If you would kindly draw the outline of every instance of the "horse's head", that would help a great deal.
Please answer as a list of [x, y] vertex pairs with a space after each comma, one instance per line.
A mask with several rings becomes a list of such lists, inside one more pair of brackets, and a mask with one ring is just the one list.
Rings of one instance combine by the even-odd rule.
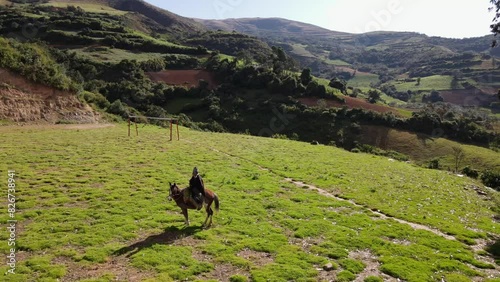
[[168, 199], [170, 201], [174, 198], [171, 198], [175, 195], [178, 195], [180, 190], [176, 183], [169, 183], [170, 185], [170, 187]]

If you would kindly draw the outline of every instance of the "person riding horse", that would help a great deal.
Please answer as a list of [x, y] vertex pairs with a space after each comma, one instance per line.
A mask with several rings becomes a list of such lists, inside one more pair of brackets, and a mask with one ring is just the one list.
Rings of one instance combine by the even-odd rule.
[[184, 198], [184, 202], [187, 204], [191, 203], [199, 210], [202, 208], [205, 195], [205, 188], [203, 180], [201, 176], [198, 172], [197, 167], [194, 167], [191, 179], [189, 181], [189, 185], [188, 189], [185, 189]]

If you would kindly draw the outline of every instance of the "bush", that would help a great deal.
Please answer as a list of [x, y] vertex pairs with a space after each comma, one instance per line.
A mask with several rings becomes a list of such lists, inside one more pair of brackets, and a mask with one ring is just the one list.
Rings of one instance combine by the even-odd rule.
[[85, 101], [90, 104], [94, 104], [98, 107], [102, 109], [105, 109], [109, 107], [110, 105], [110, 103], [102, 94], [98, 93], [94, 93], [86, 91], [85, 90], [82, 96]]
[[126, 116], [127, 115], [127, 111], [126, 108], [119, 99], [115, 101], [109, 106], [109, 107], [107, 111], [110, 113], [122, 116]]
[[479, 176], [479, 172], [477, 170], [473, 169], [468, 166], [467, 166], [463, 168], [461, 172], [465, 175], [471, 178], [477, 179]]
[[494, 189], [498, 191], [500, 191], [500, 174], [498, 173], [487, 170], [488, 171], [483, 172], [481, 176], [481, 180], [483, 184]]
[[433, 169], [439, 169], [440, 165], [439, 163], [439, 159], [434, 159], [430, 161], [428, 168]]
[[15, 40], [0, 38], [0, 66], [8, 69], [21, 75], [34, 82], [37, 82], [63, 90], [70, 90], [74, 91], [78, 89], [78, 87], [67, 75], [63, 67], [56, 63], [45, 46], [32, 43], [20, 43]]

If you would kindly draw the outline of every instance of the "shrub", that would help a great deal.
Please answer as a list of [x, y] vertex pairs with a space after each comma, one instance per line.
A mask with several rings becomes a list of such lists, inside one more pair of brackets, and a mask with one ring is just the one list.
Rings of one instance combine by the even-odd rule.
[[440, 165], [439, 163], [439, 159], [434, 159], [430, 161], [428, 168], [433, 169], [439, 169]]
[[119, 99], [115, 101], [114, 101], [109, 107], [107, 111], [110, 113], [122, 116], [124, 116], [128, 113], [127, 112], [126, 108]]
[[107, 108], [111, 105], [109, 101], [101, 94], [100, 93], [96, 93], [85, 91], [84, 92], [82, 96], [83, 98], [87, 103], [94, 104], [100, 108], [103, 109]]
[[477, 179], [479, 176], [479, 172], [477, 170], [473, 169], [468, 166], [467, 166], [463, 168], [461, 172], [465, 175], [472, 178]]
[[481, 180], [483, 184], [489, 187], [493, 188], [498, 191], [500, 191], [500, 174], [489, 170], [487, 170], [481, 174]]

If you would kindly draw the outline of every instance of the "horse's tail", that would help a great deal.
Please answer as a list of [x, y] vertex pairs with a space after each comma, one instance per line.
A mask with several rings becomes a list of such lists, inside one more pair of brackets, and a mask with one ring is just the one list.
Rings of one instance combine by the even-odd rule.
[[220, 207], [219, 203], [219, 199], [217, 195], [217, 194], [214, 193], [214, 197], [215, 207], [216, 212], [220, 211], [219, 210], [219, 205]]

